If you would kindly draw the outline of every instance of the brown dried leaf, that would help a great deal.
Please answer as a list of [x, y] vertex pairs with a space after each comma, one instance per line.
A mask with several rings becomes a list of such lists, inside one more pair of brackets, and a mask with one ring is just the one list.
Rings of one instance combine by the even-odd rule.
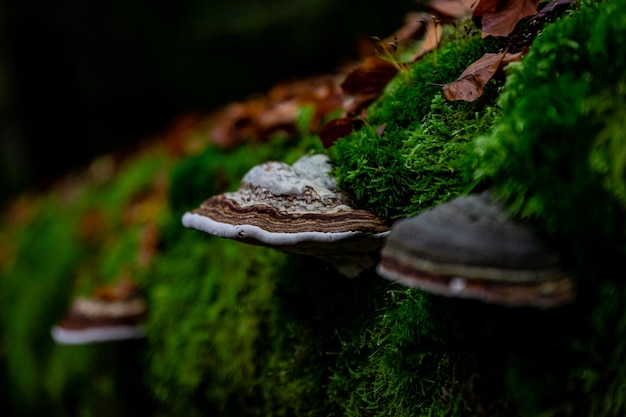
[[558, 9], [568, 7], [573, 3], [573, 0], [553, 0], [542, 8], [532, 20], [538, 20], [545, 19], [550, 14], [554, 12]]
[[146, 267], [157, 257], [160, 240], [160, 235], [159, 230], [155, 221], [150, 221], [142, 228], [137, 255], [137, 262], [139, 266]]
[[516, 62], [520, 61], [522, 56], [528, 53], [528, 49], [526, 47], [525, 49], [519, 52], [513, 54], [509, 53], [506, 53], [500, 64], [500, 69], [502, 69], [506, 67], [509, 63]]
[[93, 209], [87, 209], [83, 211], [78, 222], [77, 234], [79, 239], [86, 241], [92, 241], [101, 240], [107, 229], [106, 217], [103, 211], [95, 208]]
[[412, 57], [409, 61], [409, 63], [414, 63], [422, 57], [427, 53], [437, 48], [442, 39], [443, 29], [441, 24], [438, 24], [433, 16], [431, 16], [426, 20], [427, 24], [424, 39], [419, 49]]
[[138, 292], [138, 288], [136, 284], [129, 276], [128, 272], [122, 272], [118, 278], [116, 283], [111, 285], [102, 285], [98, 286], [94, 289], [93, 298], [106, 301], [126, 301], [137, 296]]
[[365, 108], [372, 103], [380, 96], [380, 91], [379, 93], [359, 94], [355, 94], [345, 97], [343, 104], [343, 107], [347, 114], [353, 115], [358, 114], [361, 110]]
[[215, 122], [210, 125], [208, 135], [212, 143], [225, 148], [233, 146], [247, 139], [254, 138], [257, 133], [256, 121], [263, 110], [264, 106], [264, 101], [259, 99], [252, 99], [243, 103], [231, 103], [219, 111], [215, 116]]
[[492, 78], [500, 66], [506, 53], [487, 53], [478, 60], [470, 65], [461, 75], [457, 80], [444, 86], [443, 91], [447, 99], [452, 101], [456, 100], [473, 101], [482, 95], [484, 87], [488, 81]]
[[330, 148], [338, 139], [348, 136], [352, 131], [360, 129], [363, 125], [363, 121], [359, 119], [343, 117], [341, 118], [334, 119], [325, 124], [320, 130], [319, 135], [323, 145], [326, 149]]
[[328, 113], [341, 107], [341, 92], [336, 77], [323, 76], [302, 80], [279, 84], [275, 86], [263, 96], [255, 97], [243, 102], [229, 104], [218, 113], [213, 115], [208, 134], [209, 138], [214, 144], [224, 147], [230, 147], [247, 140], [265, 140], [280, 131], [290, 135], [297, 131], [296, 120], [299, 108], [305, 104], [312, 104], [315, 108], [315, 113], [311, 124], [312, 131], [317, 129], [322, 118]]
[[538, 8], [539, 0], [511, 0], [489, 1], [481, 0], [480, 5], [474, 13], [474, 17], [482, 16], [482, 37], [493, 36], [507, 36], [514, 30], [517, 23], [523, 18], [537, 14]]
[[427, 13], [410, 12], [405, 17], [404, 25], [391, 36], [384, 39], [383, 42], [387, 44], [394, 43], [398, 45], [405, 45], [416, 39], [419, 39], [418, 36], [426, 27], [429, 16]]
[[179, 157], [187, 153], [191, 140], [194, 135], [199, 129], [205, 118], [205, 115], [199, 112], [189, 112], [181, 115], [174, 119], [166, 129], [163, 134], [164, 138], [164, 147], [172, 156]]
[[399, 69], [394, 63], [378, 57], [367, 57], [363, 63], [349, 73], [341, 84], [342, 91], [347, 94], [365, 94], [374, 93], [378, 94], [384, 89], [387, 84], [397, 73]]
[[473, 15], [475, 17], [482, 16], [486, 14], [491, 14], [496, 13], [498, 9], [502, 6], [503, 3], [508, 0], [478, 0], [477, 4], [474, 6]]
[[469, 15], [479, 2], [479, 0], [431, 0], [428, 5], [430, 9], [431, 9], [439, 15], [448, 17], [454, 19]]

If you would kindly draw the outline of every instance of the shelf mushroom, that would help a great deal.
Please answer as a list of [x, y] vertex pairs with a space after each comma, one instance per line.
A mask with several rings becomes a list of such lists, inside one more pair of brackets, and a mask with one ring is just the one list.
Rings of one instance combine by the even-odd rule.
[[52, 338], [59, 344], [75, 345], [140, 338], [144, 336], [144, 332], [139, 323], [146, 310], [143, 300], [139, 299], [124, 301], [106, 301], [81, 297], [74, 301], [69, 312], [63, 320], [52, 328]]
[[182, 222], [185, 227], [199, 230], [220, 237], [234, 239], [247, 243], [266, 246], [285, 251], [313, 256], [331, 263], [343, 274], [350, 277], [356, 276], [364, 270], [375, 266], [378, 254], [390, 229], [381, 219], [368, 211], [355, 208], [349, 196], [337, 190], [335, 179], [329, 174], [332, 168], [326, 155], [316, 154], [302, 157], [291, 166], [281, 162], [267, 162], [254, 167], [243, 177], [238, 191], [225, 193], [208, 199], [198, 208], [183, 215]]
[[509, 306], [524, 306], [540, 308], [552, 308], [572, 302], [575, 297], [575, 288], [572, 281], [561, 268], [558, 254], [543, 244], [533, 229], [527, 224], [509, 217], [503, 204], [492, 199], [488, 193], [461, 197], [437, 206], [416, 216], [396, 222], [381, 252], [381, 261], [377, 268], [379, 275], [402, 284], [445, 296], [468, 298]]
[[145, 336], [141, 323], [146, 314], [147, 308], [144, 300], [137, 295], [134, 290], [130, 291], [126, 282], [122, 282], [113, 288], [101, 287], [96, 290], [96, 294], [92, 297], [79, 297], [74, 300], [67, 314], [58, 324], [53, 326], [51, 332], [55, 342], [62, 345], [79, 345], [141, 338]]

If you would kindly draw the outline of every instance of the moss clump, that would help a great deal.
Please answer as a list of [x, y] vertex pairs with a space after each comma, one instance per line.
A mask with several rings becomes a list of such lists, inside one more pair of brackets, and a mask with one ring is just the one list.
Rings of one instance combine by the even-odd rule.
[[138, 273], [142, 270], [137, 260], [140, 231], [159, 215], [159, 211], [146, 196], [156, 194], [153, 189], [163, 169], [168, 167], [168, 158], [158, 150], [145, 154], [120, 169], [110, 181], [71, 178], [49, 194], [39, 198], [32, 198], [14, 208], [21, 221], [4, 224], [0, 247], [13, 252], [11, 259], [0, 265], [0, 323], [2, 346], [0, 353], [2, 376], [8, 389], [3, 394], [4, 404], [16, 415], [40, 415], [44, 413], [55, 415], [90, 414], [97, 409], [100, 415], [136, 415], [139, 408], [149, 407], [145, 400], [146, 391], [137, 377], [141, 374], [140, 343], [124, 343], [114, 346], [64, 347], [55, 345], [50, 334], [50, 327], [61, 318], [75, 295], [91, 291], [96, 286], [115, 281], [123, 271]]
[[188, 231], [168, 251], [169, 255], [155, 264], [150, 276], [149, 288], [151, 313], [147, 329], [151, 354], [150, 369], [147, 380], [162, 409], [173, 415], [204, 415], [209, 412], [225, 415], [256, 415], [252, 399], [257, 395], [259, 374], [267, 354], [267, 335], [273, 312], [272, 300], [276, 276], [285, 255], [270, 250], [204, 236], [197, 232]]
[[[2, 352], [2, 368], [6, 369], [9, 407], [14, 406], [17, 413], [37, 415], [37, 405], [43, 403], [50, 405], [50, 399], [42, 382], [42, 369], [46, 369], [53, 347], [50, 337], [50, 327], [54, 321], [63, 311], [68, 300], [65, 290], [71, 285], [73, 267], [85, 253], [72, 237], [76, 219], [68, 218], [58, 218], [55, 208], [47, 208], [40, 211], [20, 236], [17, 245], [20, 249], [12, 263], [2, 270], [0, 305]], [[54, 242], [54, 248], [49, 246], [49, 242]]]
[[626, 255], [623, 190], [626, 183], [624, 168], [624, 137], [626, 60], [623, 55], [610, 53], [626, 48], [626, 3], [622, 0], [602, 2], [584, 2], [568, 17], [550, 26], [536, 38], [529, 53], [510, 75], [499, 102], [503, 114], [489, 133], [476, 139], [470, 158], [479, 187], [488, 187], [507, 202], [512, 213], [534, 222], [563, 253], [565, 265], [579, 283], [579, 300], [554, 327], [564, 332], [556, 336], [545, 329], [545, 323], [536, 328], [543, 332], [541, 349], [515, 350], [509, 366], [509, 384], [523, 411], [529, 415], [558, 416], [562, 415], [613, 416], [625, 414], [626, 408], [622, 400], [626, 377], [622, 371], [625, 362], [623, 324], [626, 312], [621, 306], [626, 305], [623, 277], [626, 272], [622, 261]]
[[[510, 201], [512, 210], [539, 223], [570, 256], [566, 258], [581, 287], [576, 304], [552, 311], [502, 308], [473, 301], [437, 297], [385, 281], [372, 272], [350, 281], [317, 260], [207, 236], [180, 226], [180, 215], [211, 195], [236, 188], [244, 172], [269, 158], [289, 162], [321, 146], [309, 135], [296, 144], [277, 139], [268, 144], [247, 144], [227, 152], [212, 148], [175, 162], [161, 152], [142, 154], [107, 183], [90, 183], [31, 201], [24, 220], [6, 223], [0, 236], [0, 397], [11, 415], [58, 415], [399, 416], [616, 416], [625, 414], [626, 358], [626, 289], [624, 282], [623, 208], [626, 192], [623, 126], [626, 98], [622, 56], [612, 57], [599, 45], [623, 46], [623, 0], [598, 4], [585, 2], [578, 11], [545, 30], [503, 90], [500, 110], [493, 105], [501, 83], [493, 81], [482, 98], [474, 103], [447, 102], [435, 84], [453, 81], [467, 65], [495, 45], [473, 37], [447, 45], [394, 80], [380, 100], [369, 109], [368, 125], [331, 148], [341, 186], [353, 192], [359, 202], [387, 219], [410, 215], [459, 195], [476, 179], [478, 187], [491, 187]], [[117, 278], [124, 270], [138, 280], [150, 304], [145, 341], [84, 347], [53, 346], [48, 327], [61, 316], [72, 295]], [[145, 227], [156, 227], [160, 239], [151, 246], [152, 261], [143, 265], [137, 258]], [[591, 226], [581, 231], [573, 226], [578, 218]], [[387, 124], [383, 136], [377, 134], [379, 124]]]
[[377, 310], [357, 336], [343, 340], [344, 346], [339, 355], [329, 390], [342, 409], [341, 415], [353, 416], [370, 415], [381, 416], [386, 415], [403, 416], [426, 415], [516, 415], [515, 409], [509, 406], [504, 386], [505, 376], [503, 364], [506, 357], [499, 348], [503, 345], [493, 335], [494, 328], [490, 320], [490, 311], [477, 303], [452, 301], [431, 296], [419, 291], [403, 289], [392, 284], [381, 288], [375, 303]]
[[[394, 79], [380, 98], [369, 110], [366, 127], [337, 142], [331, 149], [330, 154], [336, 165], [335, 173], [339, 186], [353, 195], [359, 205], [386, 219], [392, 219], [413, 215], [435, 204], [447, 201], [462, 192], [468, 183], [460, 168], [460, 160], [466, 152], [468, 144], [477, 134], [484, 133], [494, 121], [497, 111], [493, 106], [500, 82], [494, 79], [487, 85], [484, 95], [474, 102], [449, 102], [443, 97], [440, 85], [454, 81], [466, 67], [487, 52], [497, 47], [495, 42], [472, 37], [446, 44], [435, 54], [430, 54]], [[379, 135], [376, 130], [380, 124], [385, 124], [384, 134]]]
[[[534, 218], [548, 233], [556, 235], [565, 242], [590, 242], [594, 235], [594, 246], [599, 238], [614, 243], [623, 233], [623, 204], [616, 204], [616, 199], [623, 199], [625, 164], [623, 122], [626, 112], [624, 107], [626, 58], [620, 53], [610, 54], [606, 51], [620, 51], [626, 48], [626, 16], [623, 0], [604, 3], [586, 4], [573, 16], [547, 28], [536, 40], [529, 54], [511, 75], [500, 101], [505, 113], [494, 129], [476, 141], [474, 156], [476, 178], [489, 186], [510, 204], [512, 211], [522, 216]], [[582, 251], [595, 252], [590, 245]]]

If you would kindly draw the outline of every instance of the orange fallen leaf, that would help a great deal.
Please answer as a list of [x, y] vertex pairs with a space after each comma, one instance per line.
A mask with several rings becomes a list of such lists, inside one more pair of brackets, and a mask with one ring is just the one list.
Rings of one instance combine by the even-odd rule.
[[538, 8], [539, 0], [489, 0], [491, 1], [482, 0], [474, 12], [474, 17], [482, 16], [482, 37], [493, 36], [507, 36], [512, 33], [519, 21], [526, 17], [537, 14]]
[[439, 15], [448, 17], [454, 19], [469, 15], [479, 2], [479, 0], [431, 0], [428, 5], [430, 9], [431, 9]]
[[82, 213], [78, 222], [77, 234], [79, 239], [83, 241], [95, 241], [102, 238], [106, 229], [106, 218], [104, 212], [98, 209], [86, 209]]
[[327, 123], [320, 129], [319, 136], [322, 143], [326, 149], [330, 148], [338, 139], [348, 136], [352, 131], [360, 129], [363, 125], [363, 121], [359, 119], [355, 118], [341, 117], [343, 118], [337, 118], [332, 120]]
[[429, 17], [428, 13], [420, 12], [422, 13], [412, 12], [405, 15], [404, 25], [391, 36], [384, 39], [382, 43], [387, 44], [394, 43], [399, 46], [408, 44], [417, 39], [419, 35], [426, 27]]
[[412, 57], [409, 61], [409, 63], [414, 63], [426, 54], [431, 51], [437, 48], [442, 38], [443, 30], [442, 25], [437, 23], [434, 16], [429, 16], [426, 20], [426, 27], [424, 39], [418, 50]]
[[367, 58], [359, 65], [347, 74], [346, 78], [340, 85], [344, 95], [343, 108], [350, 114], [355, 114], [378, 98], [388, 83], [399, 71], [400, 65], [379, 57], [373, 56]]
[[473, 9], [473, 14], [475, 17], [480, 16], [487, 14], [492, 14], [497, 12], [507, 0], [478, 0]]
[[428, 5], [431, 10], [439, 16], [443, 18], [454, 19], [472, 14], [474, 18], [481, 17], [482, 37], [493, 36], [507, 36], [512, 32], [519, 21], [526, 17], [537, 14], [538, 6], [540, 0], [431, 0]]
[[520, 61], [522, 56], [528, 53], [528, 48], [525, 48], [521, 51], [513, 54], [511, 53], [506, 53], [500, 64], [500, 70], [510, 63]]
[[247, 140], [266, 140], [278, 132], [282, 132], [288, 136], [292, 136], [297, 130], [297, 116], [300, 106], [311, 104], [314, 108], [315, 112], [311, 121], [311, 131], [316, 130], [325, 115], [341, 107], [342, 97], [337, 78], [333, 76], [320, 76], [299, 81], [285, 82], [274, 86], [264, 95], [254, 97], [242, 102], [231, 103], [212, 116], [210, 121], [208, 135], [212, 143], [225, 148], [233, 146]]
[[373, 56], [365, 59], [362, 64], [357, 67], [349, 73], [341, 84], [341, 88], [345, 94], [362, 94], [375, 93], [379, 94], [385, 87], [390, 80], [396, 75], [399, 69], [396, 64], [382, 58]]
[[158, 253], [158, 249], [160, 241], [160, 235], [159, 230], [155, 221], [151, 221], [142, 227], [137, 255], [137, 264], [143, 267], [147, 267], [155, 258]]
[[108, 285], [102, 285], [98, 286], [94, 289], [93, 298], [106, 301], [123, 301], [128, 300], [136, 296], [138, 292], [138, 288], [136, 284], [129, 276], [128, 271], [123, 271], [119, 276], [116, 283]]
[[506, 52], [499, 53], [487, 53], [468, 67], [456, 81], [443, 86], [443, 93], [449, 101], [462, 100], [472, 102], [482, 95], [484, 87], [487, 83], [494, 75], [500, 66]]

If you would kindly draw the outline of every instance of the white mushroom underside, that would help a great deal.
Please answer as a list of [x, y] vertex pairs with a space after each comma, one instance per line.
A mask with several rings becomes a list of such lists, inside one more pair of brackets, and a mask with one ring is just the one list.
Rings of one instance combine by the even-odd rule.
[[194, 211], [185, 213], [182, 219], [183, 225], [212, 235], [270, 247], [288, 252], [312, 256], [333, 264], [343, 275], [354, 276], [375, 265], [379, 250], [390, 229], [372, 213], [355, 208], [350, 197], [346, 194], [337, 190], [335, 180], [330, 173], [332, 168], [328, 156], [319, 154], [303, 157], [291, 166], [281, 162], [269, 162], [253, 167], [243, 178], [238, 190], [210, 198]]
[[[205, 216], [189, 212], [186, 212], [182, 218], [182, 222], [185, 227], [199, 230], [222, 238], [254, 240], [273, 246], [287, 246], [305, 242], [334, 242], [358, 236], [364, 233], [357, 231], [333, 232], [325, 232], [307, 231], [295, 233], [275, 232], [269, 232], [253, 225], [234, 225], [215, 221]], [[382, 233], [372, 234], [369, 237], [378, 238], [383, 238], [387, 236], [389, 232], [387, 231]]]
[[121, 326], [99, 327], [80, 329], [68, 329], [58, 326], [53, 326], [51, 330], [52, 337], [56, 343], [63, 345], [78, 345], [111, 341], [115, 341], [141, 338], [145, 336], [143, 328], [139, 326]]

